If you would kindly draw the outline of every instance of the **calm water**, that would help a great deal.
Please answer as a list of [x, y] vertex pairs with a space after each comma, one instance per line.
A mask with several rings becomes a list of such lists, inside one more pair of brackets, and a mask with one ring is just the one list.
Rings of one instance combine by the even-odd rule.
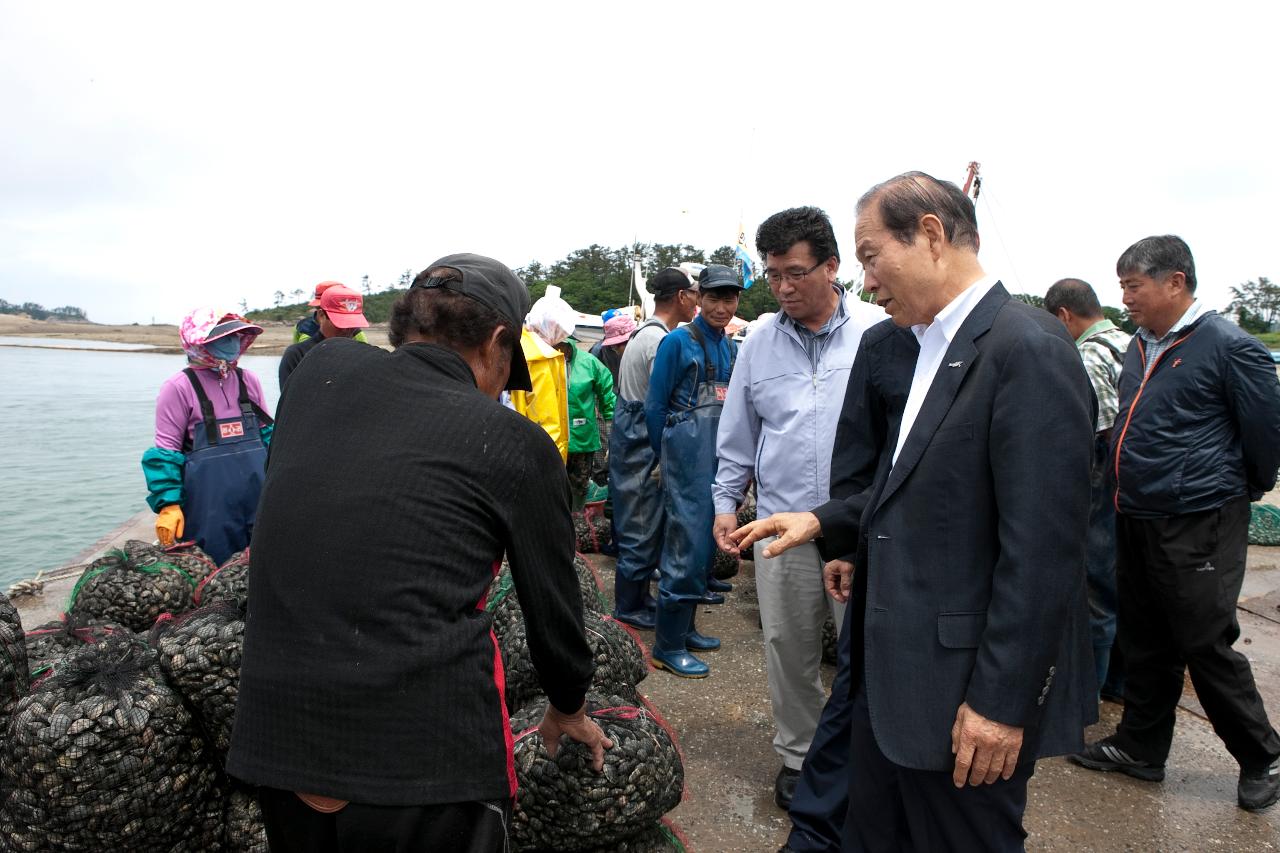
[[[136, 513], [147, 509], [145, 484], [140, 465], [141, 454], [154, 443], [154, 398], [165, 379], [185, 366], [185, 356], [137, 352], [104, 352], [0, 346], [0, 551], [0, 590], [39, 571], [60, 567]], [[272, 414], [279, 394], [276, 379], [279, 357], [249, 356], [240, 365], [258, 374]]]

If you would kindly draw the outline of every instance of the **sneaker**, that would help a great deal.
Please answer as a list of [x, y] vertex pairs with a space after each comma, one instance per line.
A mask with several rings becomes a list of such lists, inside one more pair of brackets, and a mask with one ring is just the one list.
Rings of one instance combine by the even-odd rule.
[[1280, 797], [1280, 760], [1276, 760], [1268, 767], [1255, 771], [1247, 771], [1242, 768], [1239, 776], [1238, 789], [1238, 802], [1241, 808], [1251, 811], [1256, 811], [1274, 804]]
[[1135, 759], [1123, 750], [1114, 745], [1111, 738], [1107, 738], [1089, 745], [1079, 753], [1068, 755], [1067, 759], [1073, 763], [1086, 768], [1099, 771], [1118, 771], [1135, 778], [1146, 781], [1158, 782], [1163, 780], [1165, 776], [1164, 765], [1155, 765]]

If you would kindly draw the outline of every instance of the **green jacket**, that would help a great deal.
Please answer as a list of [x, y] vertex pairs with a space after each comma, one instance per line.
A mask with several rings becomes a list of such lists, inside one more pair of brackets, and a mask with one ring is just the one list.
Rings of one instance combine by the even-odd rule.
[[568, 413], [570, 425], [569, 453], [595, 452], [601, 448], [601, 437], [596, 418], [597, 408], [606, 422], [612, 422], [616, 400], [612, 376], [608, 369], [599, 359], [580, 349], [575, 344], [572, 349], [572, 358], [568, 368]]

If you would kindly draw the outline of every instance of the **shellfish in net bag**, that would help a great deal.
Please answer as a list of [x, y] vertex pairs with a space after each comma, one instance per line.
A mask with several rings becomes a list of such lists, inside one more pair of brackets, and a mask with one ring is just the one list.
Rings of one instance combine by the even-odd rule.
[[225, 790], [219, 771], [209, 759], [208, 748], [179, 696], [164, 683], [153, 652], [140, 638], [112, 636], [78, 650], [61, 662], [53, 675], [36, 685], [14, 711], [0, 753], [0, 774], [8, 791], [0, 813], [0, 849], [29, 851], [64, 850], [215, 850], [222, 842]]
[[598, 774], [591, 770], [589, 749], [564, 737], [554, 760], [548, 756], [538, 726], [546, 707], [546, 700], [529, 705], [513, 718], [514, 757], [519, 787], [512, 819], [512, 837], [516, 850], [592, 851], [625, 849], [619, 843], [651, 830], [663, 815], [679, 804], [684, 790], [683, 761], [669, 728], [648, 705], [617, 704], [622, 697], [587, 696], [588, 713], [615, 745], [604, 752], [604, 771]]

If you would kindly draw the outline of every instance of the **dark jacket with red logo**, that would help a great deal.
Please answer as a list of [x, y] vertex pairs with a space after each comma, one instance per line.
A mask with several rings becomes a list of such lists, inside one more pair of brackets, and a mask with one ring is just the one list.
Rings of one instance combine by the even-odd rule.
[[1118, 390], [1120, 405], [1113, 431], [1112, 464], [1116, 479], [1116, 508], [1124, 514], [1142, 518], [1165, 517], [1213, 509], [1244, 495], [1255, 501], [1275, 486], [1280, 459], [1280, 385], [1273, 360], [1261, 342], [1214, 312], [1201, 317], [1181, 332], [1144, 378], [1146, 342], [1138, 336], [1128, 348]]

